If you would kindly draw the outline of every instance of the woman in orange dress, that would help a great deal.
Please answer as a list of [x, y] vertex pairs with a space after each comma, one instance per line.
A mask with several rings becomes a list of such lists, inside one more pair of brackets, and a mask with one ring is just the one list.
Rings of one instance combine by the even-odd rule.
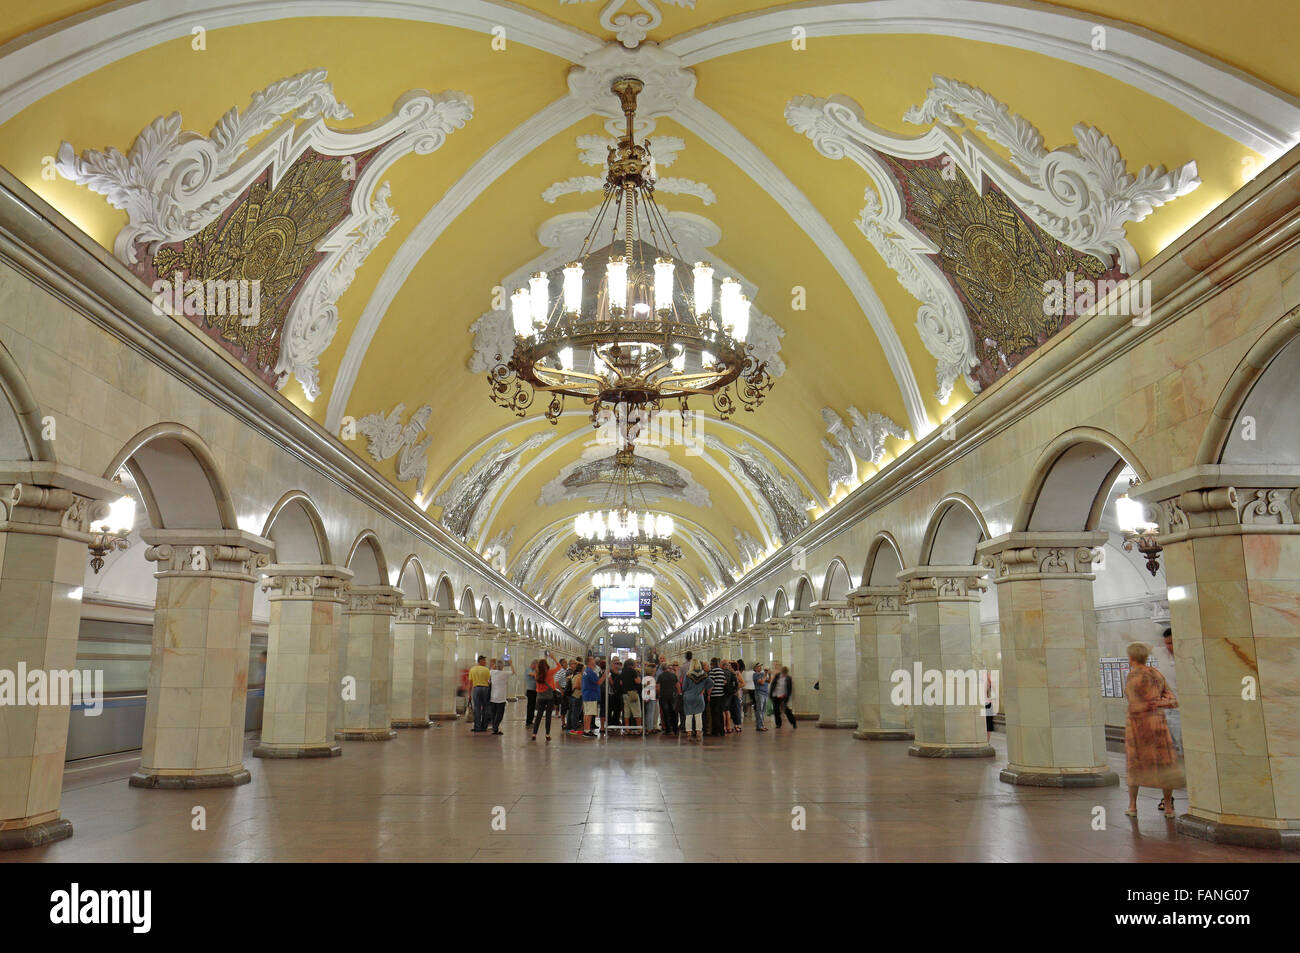
[[1127, 764], [1127, 779], [1130, 803], [1126, 816], [1136, 816], [1138, 791], [1141, 786], [1160, 788], [1164, 796], [1163, 806], [1166, 817], [1174, 818], [1173, 789], [1184, 787], [1186, 782], [1166, 721], [1164, 709], [1177, 707], [1177, 700], [1159, 671], [1146, 665], [1150, 650], [1144, 643], [1130, 643], [1127, 652], [1130, 664], [1125, 690], [1128, 705], [1125, 744]]

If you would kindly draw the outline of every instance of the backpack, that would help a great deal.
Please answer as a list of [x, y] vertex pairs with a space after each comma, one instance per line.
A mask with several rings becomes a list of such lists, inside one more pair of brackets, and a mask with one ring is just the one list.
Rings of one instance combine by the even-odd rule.
[[725, 671], [726, 679], [724, 685], [724, 694], [729, 695], [735, 694], [739, 684], [737, 676], [733, 670], [727, 668]]

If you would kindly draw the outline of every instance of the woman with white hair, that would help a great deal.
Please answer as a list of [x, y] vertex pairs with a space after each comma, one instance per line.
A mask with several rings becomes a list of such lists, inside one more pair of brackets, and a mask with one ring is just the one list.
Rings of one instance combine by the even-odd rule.
[[1161, 788], [1163, 795], [1163, 812], [1168, 819], [1175, 817], [1173, 789], [1184, 787], [1186, 782], [1165, 717], [1165, 710], [1177, 708], [1177, 700], [1161, 673], [1147, 664], [1150, 650], [1143, 642], [1129, 644], [1127, 651], [1130, 667], [1125, 687], [1128, 709], [1125, 739], [1128, 790], [1130, 803], [1126, 815], [1136, 817], [1139, 786]]

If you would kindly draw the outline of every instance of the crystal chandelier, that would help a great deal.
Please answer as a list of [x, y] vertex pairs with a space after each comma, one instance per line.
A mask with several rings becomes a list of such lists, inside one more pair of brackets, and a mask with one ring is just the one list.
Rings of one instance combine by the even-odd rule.
[[625, 447], [614, 454], [615, 473], [607, 503], [599, 509], [579, 513], [574, 521], [574, 531], [577, 538], [568, 548], [567, 555], [570, 560], [576, 561], [608, 559], [618, 564], [632, 564], [644, 559], [654, 562], [679, 560], [683, 552], [672, 540], [675, 527], [674, 519], [666, 514], [649, 512], [645, 505], [635, 506], [633, 499], [636, 486], [633, 448]]
[[629, 567], [626, 571], [612, 570], [594, 573], [591, 580], [593, 588], [635, 588], [642, 589], [653, 588], [655, 581], [655, 576], [651, 573], [643, 571], [634, 571]]
[[[609, 149], [603, 199], [577, 259], [561, 268], [558, 294], [553, 294], [551, 275], [539, 271], [510, 298], [515, 350], [488, 373], [492, 400], [523, 418], [538, 391], [552, 394], [545, 415], [554, 425], [563, 411], [565, 397], [579, 398], [591, 407], [593, 423], [604, 408], [642, 409], [653, 413], [674, 400], [685, 413], [689, 398], [707, 395], [724, 420], [740, 405], [750, 412], [762, 402], [773, 384], [765, 363], [754, 357], [747, 345], [750, 304], [736, 278], [723, 278], [714, 304], [714, 269], [706, 262], [695, 262], [687, 291], [679, 271], [680, 253], [654, 197], [655, 177], [649, 141], [637, 146], [633, 137], [636, 99], [644, 84], [636, 78], [619, 78], [611, 84], [626, 119], [626, 133]], [[585, 294], [584, 275], [603, 264], [604, 272], [592, 298]], [[595, 250], [596, 238], [609, 232], [608, 249]]]

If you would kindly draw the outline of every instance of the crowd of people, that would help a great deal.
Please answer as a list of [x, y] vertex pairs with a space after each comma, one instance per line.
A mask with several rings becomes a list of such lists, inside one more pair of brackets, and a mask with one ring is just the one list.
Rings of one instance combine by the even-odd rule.
[[[635, 659], [585, 657], [558, 660], [549, 653], [529, 664], [526, 679], [526, 722], [532, 741], [544, 727], [545, 740], [550, 742], [554, 720], [570, 736], [592, 738], [625, 730], [693, 740], [742, 732], [747, 719], [752, 718], [755, 731], [766, 733], [769, 714], [779, 730], [786, 719], [794, 730], [798, 726], [792, 708], [794, 685], [788, 667], [716, 658], [698, 659], [687, 651], [683, 661], [651, 656], [644, 670]], [[470, 704], [466, 715], [473, 718], [473, 733], [500, 734], [508, 695], [508, 679], [515, 670], [512, 662], [479, 656], [465, 675]]]

